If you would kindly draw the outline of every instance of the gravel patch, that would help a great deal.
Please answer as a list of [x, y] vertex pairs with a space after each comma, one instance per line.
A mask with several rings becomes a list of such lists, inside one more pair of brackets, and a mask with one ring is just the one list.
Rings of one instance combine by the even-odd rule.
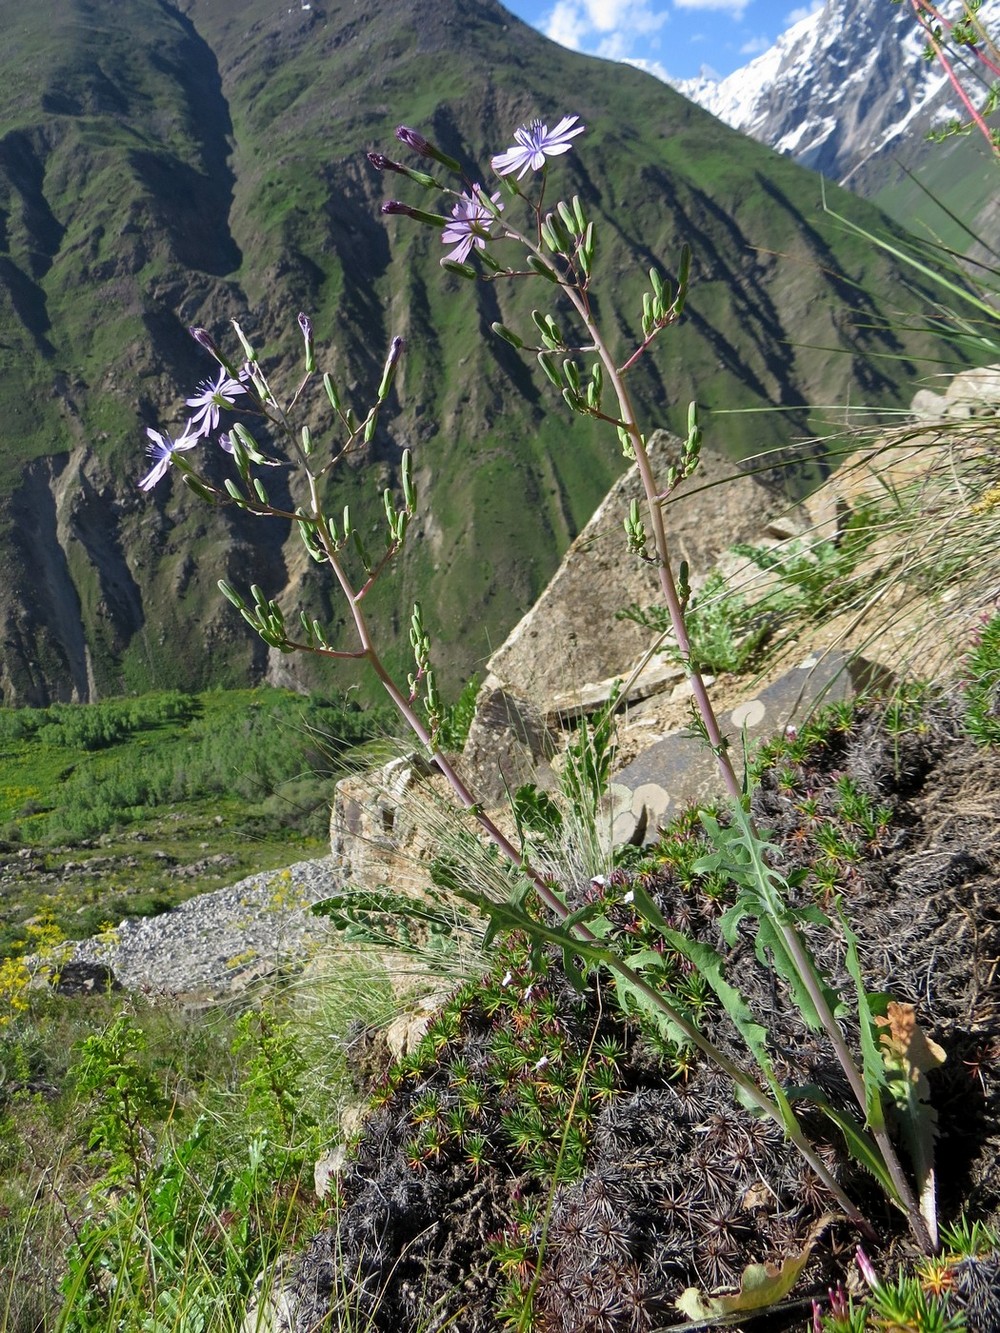
[[71, 961], [103, 964], [111, 968], [122, 985], [129, 989], [170, 995], [191, 992], [231, 993], [263, 976], [304, 962], [329, 933], [327, 922], [309, 913], [309, 905], [330, 896], [340, 886], [332, 857], [299, 862], [285, 869], [253, 875], [229, 887], [195, 896], [168, 912], [152, 917], [126, 919], [114, 932], [78, 943]]

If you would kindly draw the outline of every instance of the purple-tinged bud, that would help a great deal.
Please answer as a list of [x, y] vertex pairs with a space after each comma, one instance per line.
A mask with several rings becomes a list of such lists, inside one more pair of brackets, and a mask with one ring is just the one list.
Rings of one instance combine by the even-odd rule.
[[828, 1288], [828, 1296], [831, 1314], [834, 1318], [846, 1319], [850, 1311], [849, 1301], [845, 1290], [842, 1284], [838, 1284], [835, 1288]]
[[397, 139], [419, 155], [436, 161], [447, 167], [450, 171], [461, 172], [461, 167], [457, 161], [444, 153], [418, 132], [406, 126], [397, 126], [395, 133]]
[[877, 1289], [880, 1285], [879, 1278], [873, 1265], [862, 1247], [857, 1246], [855, 1256], [858, 1267], [864, 1279], [872, 1289]]
[[316, 363], [312, 335], [312, 322], [306, 314], [299, 313], [298, 322], [304, 338], [305, 346], [306, 373], [313, 373], [316, 369]]
[[417, 131], [404, 125], [398, 125], [395, 131], [395, 138], [421, 156], [432, 158], [434, 154], [434, 149], [427, 139]]
[[211, 337], [205, 329], [197, 326], [191, 326], [188, 331], [194, 340], [215, 356], [218, 357], [219, 353], [216, 345]]
[[432, 176], [424, 172], [417, 171], [393, 160], [382, 154], [370, 152], [366, 155], [373, 168], [380, 172], [389, 171], [402, 175], [425, 188], [442, 188], [437, 180]]
[[380, 210], [383, 215], [403, 215], [431, 226], [442, 228], [446, 225], [447, 221], [445, 217], [412, 207], [397, 200], [389, 200], [382, 204]]
[[822, 1308], [819, 1300], [813, 1299], [812, 1304], [812, 1327], [813, 1333], [822, 1333]]
[[395, 335], [391, 342], [377, 396], [379, 403], [384, 401], [388, 393], [394, 377], [396, 366], [405, 347], [404, 338]]

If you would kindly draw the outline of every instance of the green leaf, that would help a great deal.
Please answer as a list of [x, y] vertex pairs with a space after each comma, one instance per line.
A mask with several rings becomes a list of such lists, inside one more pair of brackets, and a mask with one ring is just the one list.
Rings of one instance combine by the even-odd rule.
[[882, 1053], [875, 1038], [874, 1019], [862, 974], [857, 949], [857, 938], [849, 926], [842, 912], [837, 912], [846, 941], [845, 964], [855, 986], [859, 1023], [863, 1078], [866, 1102], [865, 1109], [867, 1126], [878, 1134], [885, 1129], [884, 1111], [881, 1093], [886, 1087], [885, 1066]]
[[840, 1130], [851, 1155], [877, 1179], [889, 1198], [905, 1212], [897, 1191], [880, 1153], [861, 1125], [848, 1113], [833, 1107], [821, 1090], [812, 1084], [787, 1088], [787, 1094], [790, 1098], [807, 1100], [816, 1105]]

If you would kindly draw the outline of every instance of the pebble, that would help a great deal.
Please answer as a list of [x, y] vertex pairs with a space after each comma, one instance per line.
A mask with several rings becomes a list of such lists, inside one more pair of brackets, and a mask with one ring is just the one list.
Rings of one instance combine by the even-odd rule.
[[331, 856], [296, 863], [285, 869], [256, 874], [225, 888], [197, 895], [175, 908], [158, 916], [126, 919], [113, 932], [78, 943], [71, 960], [108, 965], [125, 988], [152, 994], [174, 995], [194, 992], [222, 995], [236, 992], [257, 978], [304, 962], [329, 935], [329, 922], [310, 913], [309, 905], [332, 895], [339, 887], [339, 876]]

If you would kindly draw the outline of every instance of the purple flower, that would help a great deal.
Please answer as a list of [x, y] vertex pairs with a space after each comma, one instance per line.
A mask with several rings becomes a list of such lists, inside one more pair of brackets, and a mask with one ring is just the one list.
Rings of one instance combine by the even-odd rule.
[[493, 157], [490, 161], [494, 171], [503, 177], [517, 171], [519, 180], [530, 170], [537, 171], [546, 166], [546, 157], [564, 154], [573, 146], [570, 140], [585, 129], [584, 125], [574, 126], [579, 117], [572, 115], [563, 118], [550, 133], [547, 126], [536, 118], [515, 131], [516, 144], [506, 151]]
[[189, 422], [182, 435], [176, 440], [165, 433], [161, 433], [151, 428], [145, 429], [151, 443], [147, 447], [147, 453], [153, 464], [152, 468], [138, 483], [140, 489], [147, 492], [160, 481], [167, 471], [174, 453], [190, 449], [198, 443], [198, 435], [192, 436], [188, 434]]
[[186, 400], [188, 406], [197, 409], [186, 430], [193, 430], [196, 438], [206, 435], [218, 427], [220, 419], [220, 407], [234, 407], [232, 399], [235, 395], [246, 393], [245, 387], [237, 380], [232, 378], [224, 367], [221, 367], [215, 384], [207, 380], [198, 385], [196, 395]]
[[456, 247], [444, 258], [461, 263], [466, 261], [473, 247], [484, 249], [498, 210], [503, 209], [498, 192], [490, 197], [493, 208], [488, 207], [481, 185], [474, 185], [471, 195], [462, 193], [452, 211], [452, 219], [446, 223], [442, 232], [442, 243]]

